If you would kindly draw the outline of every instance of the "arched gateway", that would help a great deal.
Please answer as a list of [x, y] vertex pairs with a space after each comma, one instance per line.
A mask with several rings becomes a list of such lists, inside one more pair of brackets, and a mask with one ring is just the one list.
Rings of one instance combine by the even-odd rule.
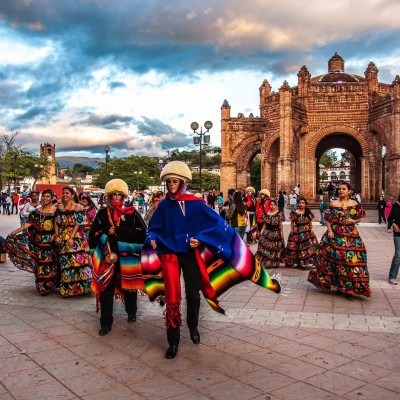
[[[260, 88], [260, 117], [255, 117], [251, 114], [247, 119], [240, 112], [237, 118], [230, 118], [230, 104], [225, 100], [221, 108], [222, 122], [221, 137], [222, 149], [221, 172], [221, 190], [226, 194], [229, 188], [244, 188], [250, 184], [250, 170], [251, 162], [256, 155], [261, 153], [261, 186], [270, 190], [274, 197], [280, 189], [288, 191], [300, 184], [302, 194], [309, 199], [315, 199], [319, 181], [319, 159], [325, 151], [334, 148], [343, 148], [351, 152], [351, 180], [364, 200], [377, 200], [384, 188], [387, 196], [397, 197], [399, 193], [400, 175], [400, 79], [397, 75], [391, 85], [378, 82], [378, 69], [371, 61], [363, 76], [344, 73], [344, 60], [336, 53], [328, 62], [328, 73], [320, 76], [312, 77], [304, 65], [298, 73], [298, 86], [291, 88], [285, 80], [278, 93], [272, 92], [270, 84], [265, 79]], [[386, 149], [386, 157], [383, 170], [382, 149], [384, 145]]]

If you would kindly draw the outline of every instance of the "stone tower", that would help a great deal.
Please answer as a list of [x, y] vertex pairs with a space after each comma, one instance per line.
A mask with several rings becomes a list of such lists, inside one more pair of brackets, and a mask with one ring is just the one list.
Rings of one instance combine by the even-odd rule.
[[56, 184], [56, 160], [55, 151], [56, 149], [55, 144], [52, 145], [48, 143], [44, 143], [46, 144], [40, 145], [40, 156], [42, 157], [46, 157], [50, 163], [49, 168], [49, 172], [48, 177], [42, 179], [39, 183], [44, 184]]

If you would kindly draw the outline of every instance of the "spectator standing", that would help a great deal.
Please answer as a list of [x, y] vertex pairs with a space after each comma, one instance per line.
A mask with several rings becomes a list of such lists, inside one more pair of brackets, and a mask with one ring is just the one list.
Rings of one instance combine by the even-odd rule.
[[5, 208], [7, 216], [8, 215], [10, 215], [10, 210], [12, 203], [11, 197], [7, 194], [6, 195], [6, 200], [5, 198], [6, 204], [6, 208]]
[[294, 189], [294, 191], [297, 197], [297, 201], [299, 199], [300, 195], [300, 184], [298, 184]]
[[385, 223], [387, 222], [386, 219], [385, 215], [386, 201], [385, 201], [383, 196], [380, 196], [377, 206], [378, 214], [378, 221], [380, 225], [382, 221], [382, 218]]
[[18, 212], [19, 196], [17, 192], [14, 192], [12, 196], [12, 201], [11, 214], [14, 214], [14, 208], [15, 210], [15, 214], [18, 214]]
[[250, 234], [250, 230], [252, 226], [255, 212], [255, 206], [256, 202], [255, 193], [255, 188], [251, 186], [250, 186], [246, 188], [246, 193], [244, 201], [243, 201], [247, 209], [247, 226], [246, 230], [247, 236], [247, 243], [249, 244], [253, 242], [254, 241]]
[[331, 201], [335, 191], [335, 188], [333, 184], [331, 183], [333, 182], [329, 182], [329, 183], [326, 189], [327, 189], [328, 195], [328, 202], [330, 202]]
[[279, 191], [278, 200], [278, 211], [282, 213], [283, 217], [284, 215], [285, 199], [282, 191]]
[[321, 219], [320, 222], [322, 226], [326, 226], [325, 216], [325, 212], [328, 207], [328, 203], [322, 194], [320, 197], [320, 200], [319, 207]]
[[388, 281], [392, 285], [397, 285], [397, 280], [400, 263], [400, 194], [397, 202], [393, 204], [390, 214], [389, 213], [388, 221], [391, 225], [393, 229], [393, 235], [395, 251], [391, 264]]
[[215, 189], [211, 189], [213, 190], [209, 191], [207, 198], [207, 203], [210, 208], [215, 209], [215, 204], [217, 200], [217, 197], [215, 193]]
[[295, 190], [292, 190], [289, 195], [289, 199], [290, 211], [292, 212], [296, 210], [297, 206], [297, 196], [294, 191]]

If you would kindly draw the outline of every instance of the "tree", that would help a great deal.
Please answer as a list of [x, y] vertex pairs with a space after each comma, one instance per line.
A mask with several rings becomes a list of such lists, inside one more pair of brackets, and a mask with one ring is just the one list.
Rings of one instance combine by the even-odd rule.
[[[220, 189], [220, 175], [205, 171], [202, 171], [202, 182], [203, 190], [215, 189], [218, 190]], [[200, 191], [200, 177], [198, 172], [193, 172], [192, 175], [192, 181], [187, 185], [189, 186], [191, 190], [196, 190]]]
[[26, 177], [34, 177], [34, 186], [37, 180], [47, 177], [49, 173], [49, 167], [50, 163], [47, 158], [25, 150], [20, 146], [16, 145], [15, 140], [19, 133], [18, 131], [10, 131], [12, 132], [2, 134], [0, 141], [0, 179], [1, 189], [4, 184], [7, 184], [9, 193], [12, 185], [16, 188], [20, 180]]
[[338, 164], [338, 157], [336, 153], [336, 151], [330, 150], [328, 150], [322, 155], [319, 161], [319, 163], [325, 166], [325, 167], [334, 166]]
[[261, 159], [259, 156], [254, 158], [251, 164], [250, 173], [250, 185], [257, 189], [261, 189]]
[[349, 151], [345, 150], [341, 155], [340, 164], [342, 166], [350, 162], [350, 157], [351, 159], [352, 155]]

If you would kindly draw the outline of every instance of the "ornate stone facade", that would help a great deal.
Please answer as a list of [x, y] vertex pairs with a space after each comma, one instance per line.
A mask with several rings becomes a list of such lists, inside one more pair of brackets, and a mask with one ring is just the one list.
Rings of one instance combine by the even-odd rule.
[[[300, 184], [302, 194], [311, 200], [316, 198], [316, 191], [319, 185], [319, 160], [324, 152], [332, 148], [342, 148], [347, 150], [353, 155], [354, 171], [353, 183], [354, 189], [361, 192], [363, 199], [376, 200], [380, 195], [384, 185], [386, 196], [397, 197], [399, 193], [400, 173], [400, 79], [397, 75], [392, 84], [378, 83], [378, 70], [373, 62], [369, 63], [363, 76], [345, 73], [344, 61], [337, 53], [328, 61], [328, 74], [312, 77], [307, 68], [303, 65], [298, 74], [298, 86], [291, 88], [285, 80], [278, 92], [274, 92], [266, 79], [260, 87], [260, 117], [255, 117], [251, 114], [247, 119], [240, 112], [237, 118], [231, 118], [229, 103], [225, 100], [221, 108], [221, 143], [222, 147], [221, 172], [221, 190], [226, 194], [229, 188], [244, 188], [250, 184], [250, 166], [253, 158], [261, 152], [261, 186], [270, 190], [272, 195], [276, 195], [279, 190], [290, 190]], [[382, 150], [386, 146], [386, 161], [383, 169]]]

